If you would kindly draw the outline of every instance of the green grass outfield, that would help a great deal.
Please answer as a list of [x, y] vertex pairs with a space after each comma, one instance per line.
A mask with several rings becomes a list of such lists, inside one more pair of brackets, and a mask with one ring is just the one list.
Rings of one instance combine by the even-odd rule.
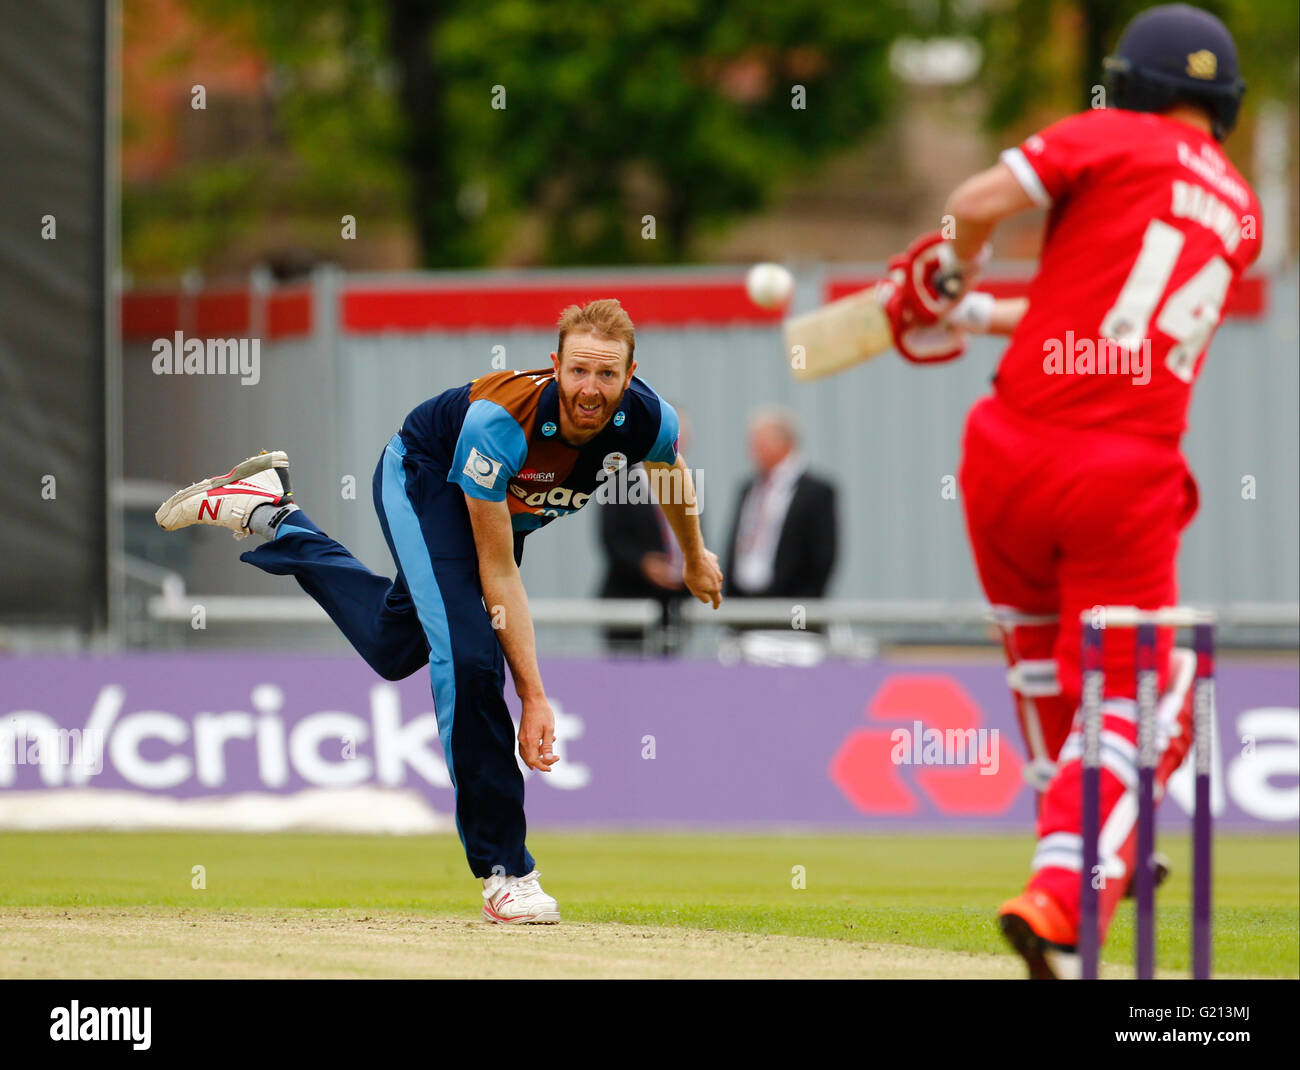
[[[565, 921], [795, 936], [1008, 955], [993, 918], [997, 905], [1022, 887], [1032, 846], [1029, 836], [821, 835], [732, 833], [538, 833], [529, 837], [547, 888], [559, 900]], [[243, 835], [174, 833], [0, 832], [0, 909], [119, 908], [226, 912], [358, 909], [469, 920], [478, 917], [479, 892], [453, 836], [399, 838], [325, 835]], [[1219, 836], [1215, 843], [1214, 973], [1295, 978], [1300, 973], [1300, 854], [1295, 837]], [[1183, 836], [1160, 842], [1173, 859], [1174, 875], [1158, 895], [1158, 962], [1162, 969], [1188, 969], [1189, 852]], [[1102, 960], [1118, 964], [1132, 963], [1132, 907], [1122, 906]], [[205, 866], [206, 890], [192, 889], [192, 867]], [[793, 888], [795, 867], [803, 867], [806, 888]]]

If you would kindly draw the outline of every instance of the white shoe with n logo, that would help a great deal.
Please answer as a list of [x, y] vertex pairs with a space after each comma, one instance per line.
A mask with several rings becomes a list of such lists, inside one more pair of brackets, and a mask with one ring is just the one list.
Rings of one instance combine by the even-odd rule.
[[498, 875], [483, 879], [483, 919], [491, 923], [542, 924], [553, 924], [561, 921], [557, 901], [542, 890], [538, 880], [540, 873], [535, 870], [521, 878]]
[[203, 480], [177, 492], [157, 509], [155, 519], [161, 528], [171, 531], [197, 524], [211, 524], [224, 527], [233, 532], [236, 540], [248, 536], [248, 521], [253, 510], [261, 504], [290, 505], [292, 498], [289, 481], [287, 455], [284, 451], [263, 452], [234, 466], [228, 473]]

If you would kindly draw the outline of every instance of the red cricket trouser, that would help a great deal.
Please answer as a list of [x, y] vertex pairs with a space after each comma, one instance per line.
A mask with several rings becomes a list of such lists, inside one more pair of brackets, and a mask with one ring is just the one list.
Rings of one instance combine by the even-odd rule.
[[[991, 603], [1036, 616], [1057, 616], [1055, 624], [1015, 629], [1020, 657], [1055, 659], [1061, 693], [1036, 703], [1049, 756], [1058, 762], [1058, 771], [1041, 800], [1032, 888], [1049, 893], [1077, 921], [1082, 860], [1081, 785], [1075, 718], [1080, 693], [1081, 613], [1096, 606], [1121, 605], [1156, 608], [1177, 603], [1176, 562], [1181, 532], [1197, 511], [1197, 489], [1177, 444], [1099, 429], [1068, 429], [1026, 418], [992, 396], [972, 407], [965, 430], [960, 481], [969, 536], [980, 581]], [[1104, 928], [1126, 889], [1136, 853], [1135, 631], [1111, 628], [1104, 632], [1103, 660], [1106, 676], [1102, 747], [1101, 849], [1106, 878], [1099, 905]], [[1159, 743], [1163, 751], [1156, 777], [1156, 798], [1191, 746], [1190, 701], [1163, 712]], [[1162, 628], [1157, 638], [1161, 694], [1167, 690], [1173, 633]]]

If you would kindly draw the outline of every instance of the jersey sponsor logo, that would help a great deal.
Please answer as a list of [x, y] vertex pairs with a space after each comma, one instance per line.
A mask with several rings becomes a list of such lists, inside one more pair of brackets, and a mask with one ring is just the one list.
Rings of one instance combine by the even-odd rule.
[[562, 510], [567, 513], [581, 509], [591, 497], [589, 493], [575, 492], [569, 487], [555, 487], [548, 490], [531, 492], [511, 482], [508, 489], [512, 494], [541, 515], [557, 516], [562, 514], [553, 510]]
[[525, 469], [517, 473], [515, 478], [519, 480], [544, 481], [553, 481], [555, 477], [555, 472], [546, 472], [533, 469]]
[[557, 428], [556, 424], [548, 421], [549, 422], [544, 423], [541, 429], [542, 435], [548, 437], [555, 435]]
[[1213, 80], [1217, 72], [1217, 58], [1214, 53], [1207, 49], [1203, 49], [1192, 53], [1187, 56], [1186, 72], [1189, 76], [1206, 80]]
[[476, 483], [488, 489], [493, 489], [501, 466], [501, 462], [491, 459], [472, 447], [466, 462], [462, 470], [463, 474], [469, 476]]
[[618, 427], [623, 425], [626, 419], [626, 413], [622, 411], [618, 411], [613, 418], [613, 422], [614, 426]]

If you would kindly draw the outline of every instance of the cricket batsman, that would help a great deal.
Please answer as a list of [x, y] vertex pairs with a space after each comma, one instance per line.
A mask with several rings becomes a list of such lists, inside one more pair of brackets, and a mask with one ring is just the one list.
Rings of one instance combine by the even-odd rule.
[[508, 662], [523, 710], [517, 736], [521, 763], [543, 774], [554, 764], [554, 719], [539, 672], [527, 599], [518, 568], [526, 535], [583, 507], [603, 479], [638, 462], [660, 473], [660, 506], [683, 552], [683, 583], [697, 599], [716, 608], [721, 602], [722, 575], [715, 555], [704, 546], [691, 476], [678, 450], [678, 415], [649, 385], [634, 376], [634, 324], [616, 299], [564, 309], [550, 369], [494, 372], [433, 397], [413, 410], [382, 452], [372, 483], [375, 509], [398, 573], [393, 581], [373, 573], [313, 523], [292, 499], [286, 452], [264, 452], [172, 496], [155, 514], [166, 531], [201, 523], [226, 527], [240, 540], [252, 532], [267, 540], [240, 558], [274, 575], [291, 575], [323, 608], [369, 665], [385, 679], [398, 680], [429, 667], [440, 738], [455, 793], [457, 825], [472, 873], [482, 880], [482, 917], [492, 923], [555, 923], [560, 919], [557, 901], [542, 890], [534, 860], [525, 846], [524, 779], [515, 755], [513, 724], [504, 699], [504, 662]]
[[[1194, 384], [1231, 290], [1260, 252], [1260, 209], [1256, 196], [1220, 148], [1235, 124], [1244, 89], [1232, 35], [1216, 17], [1194, 7], [1171, 3], [1135, 16], [1107, 64], [1108, 107], [1067, 117], [1001, 154], [999, 163], [962, 183], [947, 201], [952, 240], [928, 234], [892, 263], [887, 311], [897, 347], [907, 359], [925, 363], [959, 357], [967, 330], [1010, 334], [989, 395], [974, 405], [965, 426], [960, 482], [970, 543], [981, 582], [1001, 627], [1018, 714], [1031, 760], [1026, 773], [1040, 792], [1036, 849], [1026, 890], [1000, 907], [1000, 927], [1036, 979], [1076, 977], [1081, 861], [1080, 613], [1093, 607], [1120, 604], [1152, 609], [1177, 603], [1176, 561], [1181, 533], [1197, 511], [1199, 493], [1179, 447]], [[1136, 720], [1132, 634], [1104, 632], [1105, 699], [1103, 709], [1099, 912], [1104, 933], [1132, 878], [1136, 854]], [[1027, 298], [1002, 300], [970, 290], [998, 222], [1037, 205], [1049, 209], [1041, 260]], [[1190, 749], [1192, 656], [1162, 630], [1156, 798]]]

